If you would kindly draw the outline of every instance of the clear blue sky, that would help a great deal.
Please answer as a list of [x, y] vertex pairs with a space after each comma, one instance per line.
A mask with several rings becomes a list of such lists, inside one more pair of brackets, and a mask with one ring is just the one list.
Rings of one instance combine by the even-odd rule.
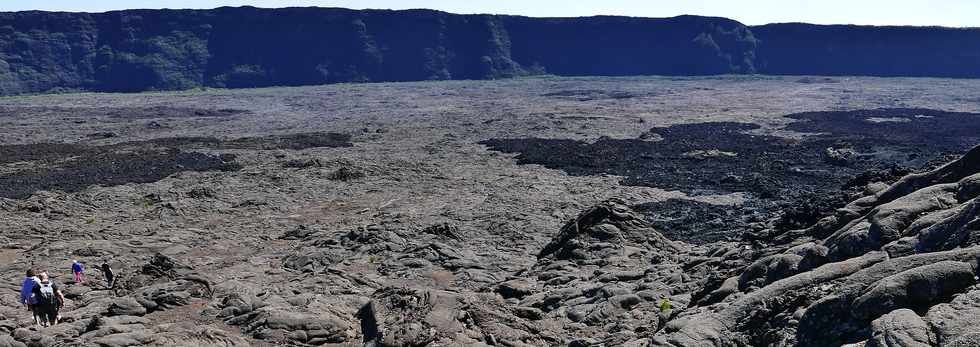
[[959, 27], [980, 27], [980, 0], [577, 0], [359, 0], [337, 1], [295, 0], [29, 0], [0, 0], [0, 11], [38, 10], [99, 12], [111, 10], [138, 8], [206, 8], [248, 5], [260, 7], [315, 6], [331, 7], [396, 9], [428, 8], [457, 13], [480, 13], [513, 14], [540, 17], [557, 17], [603, 15], [622, 15], [652, 17], [666, 17], [684, 14], [691, 14], [728, 17], [750, 25], [780, 22], [805, 22], [823, 24], [922, 25], [935, 25]]

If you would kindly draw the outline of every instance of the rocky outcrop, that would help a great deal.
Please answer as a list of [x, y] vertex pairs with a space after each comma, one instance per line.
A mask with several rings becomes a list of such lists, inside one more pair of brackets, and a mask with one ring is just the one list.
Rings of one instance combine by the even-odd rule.
[[[861, 343], [870, 346], [914, 345], [951, 345], [953, 338], [935, 335], [935, 327], [957, 327], [970, 318], [969, 300], [976, 287], [980, 244], [976, 243], [977, 197], [975, 192], [976, 176], [980, 171], [980, 147], [976, 147], [959, 159], [931, 171], [908, 175], [887, 188], [857, 199], [815, 229], [838, 224], [838, 229], [820, 240], [805, 236], [786, 245], [773, 245], [768, 252], [773, 254], [761, 257], [744, 268], [739, 277], [737, 290], [724, 290], [728, 295], [717, 304], [690, 308], [655, 335], [653, 344], [674, 346], [781, 345], [819, 346]], [[941, 313], [962, 309], [963, 315], [957, 318]], [[969, 335], [971, 328], [957, 330], [957, 336]], [[820, 233], [807, 232], [796, 235], [815, 235]]]
[[905, 346], [912, 347], [917, 346], [921, 347], [930, 346], [933, 340], [931, 331], [925, 321], [913, 311], [908, 309], [897, 309], [872, 321], [872, 336], [867, 343], [868, 347]]
[[646, 249], [659, 251], [655, 257], [663, 257], [680, 250], [673, 242], [664, 237], [638, 216], [621, 201], [611, 200], [600, 205], [593, 207], [579, 215], [576, 219], [563, 226], [556, 237], [544, 247], [538, 255], [538, 259], [547, 259], [571, 261], [582, 263], [592, 263], [598, 261], [608, 261], [617, 255], [622, 256], [628, 247], [639, 247]]

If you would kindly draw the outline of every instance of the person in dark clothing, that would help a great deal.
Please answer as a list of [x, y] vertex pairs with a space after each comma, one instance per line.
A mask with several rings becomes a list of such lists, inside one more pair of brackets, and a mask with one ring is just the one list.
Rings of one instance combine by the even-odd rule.
[[114, 272], [110, 266], [107, 262], [103, 262], [100, 267], [100, 269], [103, 273], [107, 284], [107, 288], [112, 289], [114, 286]]
[[42, 326], [49, 326], [57, 324], [60, 317], [59, 312], [65, 302], [64, 296], [57, 284], [50, 280], [47, 273], [42, 272], [39, 276], [39, 282], [35, 284], [32, 291], [36, 300], [35, 311]]

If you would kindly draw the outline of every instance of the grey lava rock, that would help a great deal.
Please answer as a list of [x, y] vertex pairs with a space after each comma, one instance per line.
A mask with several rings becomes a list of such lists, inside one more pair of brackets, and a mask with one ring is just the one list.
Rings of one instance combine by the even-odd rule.
[[147, 314], [147, 309], [134, 298], [128, 296], [119, 298], [113, 301], [109, 308], [108, 315], [119, 316], [141, 316]]
[[896, 346], [919, 347], [927, 347], [933, 345], [931, 336], [932, 334], [927, 323], [913, 311], [908, 309], [898, 309], [880, 317], [874, 320], [871, 325], [872, 331], [871, 338], [868, 343], [868, 347], [891, 347]]

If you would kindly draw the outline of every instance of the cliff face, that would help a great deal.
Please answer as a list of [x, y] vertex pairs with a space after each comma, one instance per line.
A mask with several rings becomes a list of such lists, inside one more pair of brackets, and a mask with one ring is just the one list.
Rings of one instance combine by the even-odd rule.
[[542, 19], [519, 17], [503, 17], [511, 35], [512, 57], [523, 66], [539, 66], [549, 73], [561, 75], [695, 75], [755, 72], [754, 63], [755, 39], [747, 27], [737, 22], [722, 18], [682, 16], [663, 19], [616, 17], [601, 17], [554, 19]]
[[776, 25], [749, 28], [737, 22], [722, 18], [687, 16], [660, 19], [619, 17], [543, 18], [485, 15], [459, 15], [427, 10], [392, 11], [325, 8], [262, 9], [245, 7], [208, 10], [134, 10], [93, 14], [41, 12], [0, 13], [0, 95], [63, 90], [130, 91], [185, 89], [203, 86], [224, 87], [248, 87], [352, 82], [445, 79], [483, 79], [545, 73], [564, 75], [698, 75], [736, 73], [894, 75], [972, 77], [980, 75], [978, 53], [980, 30]]
[[933, 27], [885, 27], [842, 25], [820, 25], [789, 23], [750, 27], [751, 31], [759, 38], [757, 66], [763, 73], [772, 74], [850, 75], [891, 76], [919, 76], [973, 78], [980, 77], [980, 28], [964, 29]]
[[107, 91], [136, 91], [162, 89], [184, 89], [202, 86], [245, 87], [375, 81], [395, 81], [441, 79], [484, 79], [539, 73], [570, 75], [620, 75], [653, 74], [695, 75], [753, 71], [754, 39], [745, 26], [727, 19], [686, 16], [666, 19], [649, 19], [610, 17], [547, 19], [484, 15], [457, 15], [427, 10], [391, 11], [314, 8], [262, 9], [245, 7], [208, 10], [135, 10], [95, 14], [79, 13], [22, 12], [0, 14], [0, 94], [72, 89]]

